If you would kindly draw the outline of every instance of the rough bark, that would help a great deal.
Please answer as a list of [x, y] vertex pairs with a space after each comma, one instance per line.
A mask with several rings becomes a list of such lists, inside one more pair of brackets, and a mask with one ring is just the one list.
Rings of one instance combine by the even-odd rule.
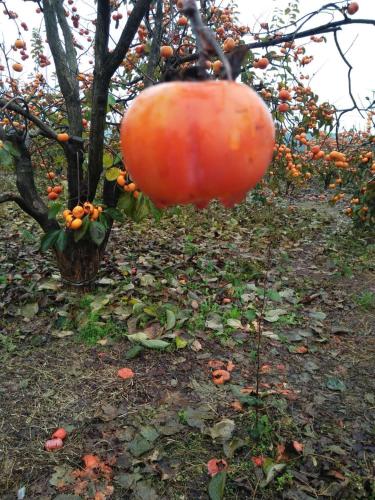
[[10, 141], [18, 152], [19, 156], [15, 160], [16, 183], [19, 195], [11, 193], [3, 193], [0, 197], [0, 202], [12, 201], [17, 203], [23, 210], [36, 220], [45, 232], [60, 228], [58, 224], [55, 220], [48, 218], [48, 208], [40, 197], [36, 188], [34, 178], [34, 170], [32, 164], [31, 157], [27, 145], [28, 138], [22, 133], [13, 133], [8, 135], [0, 134], [0, 138]]
[[100, 247], [96, 246], [92, 241], [84, 239], [76, 243], [71, 237], [63, 253], [55, 250], [56, 260], [61, 276], [62, 280], [67, 287], [82, 291], [86, 291], [92, 289], [98, 272], [101, 261], [103, 257], [108, 238], [103, 243]]
[[[43, 7], [45, 23], [48, 41], [56, 68], [56, 72], [60, 88], [64, 98], [67, 111], [70, 134], [81, 137], [83, 129], [82, 122], [82, 116], [79, 89], [79, 83], [77, 79], [78, 73], [78, 65], [71, 30], [64, 15], [63, 0], [43, 0]], [[59, 36], [59, 25], [62, 31], [64, 39], [64, 47]]]
[[93, 200], [95, 196], [97, 188], [103, 169], [104, 136], [106, 112], [110, 81], [111, 78], [123, 60], [142, 20], [148, 10], [152, 0], [138, 0], [123, 30], [118, 43], [113, 52], [109, 55], [108, 44], [110, 20], [110, 6], [108, 0], [98, 0], [95, 41], [95, 63], [92, 96], [91, 121], [88, 167], [89, 172], [88, 187], [88, 196], [89, 200]]

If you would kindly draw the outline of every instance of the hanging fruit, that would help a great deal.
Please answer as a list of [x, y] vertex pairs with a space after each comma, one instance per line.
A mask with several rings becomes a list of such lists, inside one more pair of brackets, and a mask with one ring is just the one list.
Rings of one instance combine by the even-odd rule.
[[124, 117], [121, 128], [121, 144], [127, 169], [133, 181], [159, 207], [191, 203], [200, 208], [204, 207], [213, 199], [218, 199], [226, 206], [231, 206], [243, 200], [247, 192], [259, 182], [272, 159], [274, 143], [274, 126], [271, 115], [261, 98], [247, 86], [230, 81], [206, 81], [202, 82], [171, 82], [158, 85], [144, 91], [135, 100]]

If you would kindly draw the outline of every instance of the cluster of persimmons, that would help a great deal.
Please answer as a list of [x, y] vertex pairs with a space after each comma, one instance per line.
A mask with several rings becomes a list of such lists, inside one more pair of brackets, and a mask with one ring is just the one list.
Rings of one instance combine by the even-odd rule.
[[[246, 81], [251, 84], [260, 83], [259, 93], [272, 112], [276, 123], [277, 139], [268, 178], [271, 189], [280, 182], [302, 185], [307, 182], [320, 179], [334, 192], [330, 198], [332, 203], [346, 202], [345, 213], [366, 223], [375, 216], [367, 202], [368, 181], [375, 175], [375, 164], [373, 156], [374, 136], [372, 132], [373, 113], [369, 114], [366, 132], [340, 132], [338, 144], [333, 138], [332, 132], [336, 110], [326, 102], [320, 103], [318, 97], [304, 80], [310, 80], [309, 75], [303, 74], [306, 66], [313, 62], [313, 56], [307, 52], [310, 44], [326, 42], [323, 37], [312, 35], [310, 41], [299, 44], [295, 41], [285, 42], [261, 53], [249, 52]], [[9, 70], [8, 76], [0, 77], [2, 85], [8, 85], [9, 91], [6, 97], [24, 96], [28, 98], [29, 111], [42, 119], [56, 130], [66, 130], [64, 104], [58, 92], [51, 92], [44, 76], [39, 68], [46, 68], [50, 63], [48, 50], [34, 44], [30, 53], [25, 37], [19, 32], [18, 38], [11, 43], [11, 48], [6, 57], [6, 64], [0, 63], [0, 73]], [[229, 55], [244, 42], [280, 37], [284, 33], [261, 21], [256, 32], [239, 23], [235, 5], [230, 3], [224, 6], [213, 1], [205, 16], [224, 52]], [[163, 5], [164, 14], [163, 21], [164, 30], [160, 50], [160, 70], [170, 58], [187, 58], [196, 52], [196, 44], [186, 16], [181, 10], [183, 6], [180, 0], [164, 0]], [[142, 22], [131, 47], [113, 79], [114, 87], [122, 85], [130, 102], [145, 86], [138, 76], [151, 50], [152, 30]], [[94, 29], [80, 15], [78, 2], [68, 0], [64, 7], [67, 20], [71, 23], [77, 51], [86, 44], [91, 69], [76, 74], [82, 94], [83, 112], [82, 124], [85, 139], [90, 129], [89, 99], [93, 80], [93, 63], [89, 48], [93, 49]], [[102, 208], [86, 203], [64, 212], [65, 224], [71, 229], [80, 229], [85, 216], [96, 221]], [[118, 189], [131, 194], [136, 200], [139, 196], [140, 188], [125, 169], [126, 165], [116, 179]], [[51, 183], [46, 187], [48, 199], [54, 201], [63, 195], [63, 183], [56, 183], [54, 170], [49, 167], [46, 176]], [[19, 77], [24, 68], [20, 61], [25, 61], [31, 54], [38, 68], [32, 80], [22, 83]], [[24, 120], [8, 111], [0, 119], [0, 126], [24, 129]], [[224, 66], [213, 52], [205, 63], [212, 78], [221, 75]], [[130, 11], [121, 13], [121, 2], [112, 1], [112, 18], [116, 29]], [[342, 8], [346, 15], [355, 15], [359, 7], [356, 2], [350, 2]], [[280, 65], [293, 65], [294, 75], [288, 78], [280, 73]], [[56, 133], [56, 140], [63, 144], [71, 139], [67, 132]], [[124, 111], [123, 104], [115, 102], [111, 109], [121, 115]], [[9, 10], [6, 15], [16, 21], [18, 14]], [[24, 21], [20, 25], [24, 32], [28, 32], [28, 25]], [[182, 63], [180, 67], [185, 68], [194, 63], [188, 61]], [[111, 135], [113, 144], [117, 143], [116, 132]], [[38, 150], [33, 150], [33, 158], [37, 158]], [[36, 127], [29, 122], [29, 128]]]

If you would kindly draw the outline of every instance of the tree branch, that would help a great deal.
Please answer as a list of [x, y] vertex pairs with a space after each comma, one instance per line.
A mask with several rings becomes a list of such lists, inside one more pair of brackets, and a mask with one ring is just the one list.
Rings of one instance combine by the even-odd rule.
[[157, 66], [160, 56], [160, 46], [162, 38], [163, 26], [163, 4], [162, 0], [157, 0], [157, 4], [155, 20], [153, 35], [149, 57], [146, 72], [147, 79], [144, 83], [145, 87], [146, 88], [152, 85], [155, 69]]
[[92, 201], [95, 196], [97, 187], [101, 174], [103, 168], [102, 164], [103, 160], [104, 142], [105, 121], [110, 79], [107, 72], [109, 29], [110, 25], [110, 5], [108, 0], [98, 0], [97, 9], [95, 41], [95, 62], [91, 106], [91, 122], [88, 153], [88, 199]]
[[10, 202], [9, 201], [15, 202], [25, 211], [26, 206], [21, 197], [15, 194], [15, 193], [8, 192], [6, 193], [0, 193], [0, 203]]
[[[343, 20], [329, 23], [297, 33], [294, 32], [289, 34], [274, 37], [268, 40], [267, 40], [245, 44], [245, 47], [249, 50], [260, 48], [264, 48], [276, 46], [288, 42], [314, 35], [328, 33], [341, 29], [342, 26], [353, 24], [362, 24], [375, 25], [375, 20], [365, 19], [355, 19], [346, 18]], [[178, 66], [187, 62], [195, 61], [200, 57], [197, 53], [182, 57], [176, 60], [175, 65]]]
[[[61, 91], [64, 98], [67, 111], [70, 130], [71, 134], [81, 137], [83, 128], [82, 123], [81, 109], [79, 91], [79, 84], [77, 78], [77, 64], [75, 51], [72, 45], [72, 35], [67, 33], [70, 29], [65, 19], [63, 20], [64, 15], [61, 11], [62, 7], [62, 0], [43, 0], [44, 17], [48, 41], [54, 61], [57, 76]], [[59, 18], [59, 22], [62, 30], [65, 41], [65, 51], [59, 36], [59, 32], [56, 14]]]
[[0, 105], [1, 107], [0, 112], [4, 110], [4, 109], [8, 109], [20, 115], [34, 123], [46, 137], [56, 140], [57, 138], [57, 133], [44, 122], [40, 119], [34, 115], [30, 113], [28, 109], [22, 107], [15, 103], [15, 99], [8, 100], [0, 97]]
[[106, 71], [109, 78], [113, 75], [123, 60], [127, 52], [141, 22], [143, 18], [149, 9], [152, 2], [152, 0], [138, 0], [128, 19], [115, 49], [109, 57], [106, 66]]
[[34, 171], [31, 160], [31, 157], [26, 145], [24, 136], [20, 133], [7, 134], [6, 140], [10, 141], [19, 153], [19, 157], [15, 159], [16, 175], [16, 183], [19, 194], [19, 196], [12, 193], [4, 193], [0, 195], [0, 203], [10, 201], [17, 203], [23, 211], [27, 213], [38, 222], [42, 229], [46, 232], [59, 228], [59, 225], [55, 219], [48, 219], [48, 208], [40, 197], [37, 191], [34, 180]]
[[337, 35], [337, 33], [335, 30], [334, 34], [334, 38], [335, 44], [340, 55], [345, 64], [348, 66], [348, 91], [351, 99], [354, 106], [358, 111], [362, 118], [363, 118], [363, 116], [357, 104], [352, 92], [351, 73], [353, 69], [352, 65], [350, 63], [343, 52], [339, 43]]
[[152, 1], [153, 0], [138, 0], [125, 26], [115, 49], [110, 55], [108, 52], [108, 43], [110, 19], [110, 6], [108, 0], [98, 0], [95, 42], [95, 61], [94, 78], [92, 94], [92, 107], [89, 152], [88, 169], [89, 173], [88, 186], [88, 198], [92, 201], [95, 196], [97, 188], [103, 168], [104, 133], [105, 127], [105, 120], [110, 80], [124, 58], [136, 33], [138, 28]]
[[70, 132], [81, 137], [83, 131], [81, 105], [79, 95], [79, 84], [77, 79], [78, 71], [77, 56], [72, 34], [71, 30], [68, 24], [63, 5], [63, 0], [57, 0], [56, 5], [57, 19], [63, 33], [67, 65], [70, 71], [70, 79], [73, 89], [74, 102], [70, 103], [67, 103], [67, 107], [71, 105], [72, 109], [70, 115]]

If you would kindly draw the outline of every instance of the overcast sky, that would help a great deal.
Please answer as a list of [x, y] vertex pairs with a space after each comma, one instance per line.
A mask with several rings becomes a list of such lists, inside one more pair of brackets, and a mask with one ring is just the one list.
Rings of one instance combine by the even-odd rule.
[[[306, 66], [302, 73], [312, 77], [311, 86], [321, 99], [328, 101], [340, 108], [351, 107], [351, 102], [348, 91], [347, 67], [341, 59], [334, 43], [332, 34], [327, 34], [327, 43], [316, 44], [311, 42], [307, 49], [307, 55], [314, 55], [314, 61]], [[370, 25], [356, 25], [352, 26], [345, 26], [337, 36], [344, 51], [351, 47], [346, 56], [353, 66], [352, 76], [353, 92], [359, 104], [361, 101], [366, 105], [365, 96], [372, 97], [372, 91], [375, 91], [375, 27]], [[266, 22], [271, 20], [274, 7], [285, 8], [289, 2], [285, 0], [237, 0], [243, 23], [253, 28], [260, 22]], [[360, 9], [352, 18], [375, 19], [375, 0], [358, 0]], [[300, 0], [299, 4], [301, 15], [317, 10], [329, 1], [319, 0]], [[358, 113], [350, 113], [345, 118], [344, 125], [349, 128], [352, 124], [359, 125], [362, 120]], [[321, 14], [313, 19], [310, 23], [306, 25], [306, 29], [329, 21], [329, 16]], [[300, 39], [297, 43], [304, 43]]]
[[[314, 61], [305, 67], [302, 74], [308, 74], [312, 78], [311, 86], [324, 102], [326, 100], [341, 108], [350, 107], [351, 103], [348, 92], [347, 68], [341, 59], [333, 42], [333, 35], [328, 34], [328, 43], [310, 43], [307, 49], [307, 55], [314, 55]], [[375, 66], [374, 62], [375, 42], [375, 27], [370, 25], [345, 26], [339, 34], [339, 39], [344, 51], [350, 48], [346, 55], [353, 66], [352, 78], [353, 86], [353, 92], [359, 103], [366, 104], [364, 96], [372, 97], [372, 92], [375, 88]], [[257, 30], [260, 22], [270, 21], [275, 7], [284, 8], [288, 6], [288, 0], [237, 0], [240, 13], [241, 22]], [[29, 39], [32, 26], [39, 26], [42, 16], [35, 13], [36, 7], [35, 3], [18, 0], [7, 1], [8, 8], [14, 9], [19, 15], [19, 22], [26, 21], [30, 29], [28, 33], [23, 32], [25, 39]], [[358, 0], [360, 10], [352, 17], [375, 19], [375, 0]], [[299, 4], [301, 15], [318, 9], [329, 0], [300, 0]], [[9, 42], [12, 38], [18, 36], [13, 24], [7, 21], [0, 8], [0, 27], [6, 26], [2, 36]], [[344, 124], [347, 128], [353, 125], [363, 125], [361, 118], [356, 112], [345, 116]], [[95, 8], [94, 0], [86, 0], [82, 2], [78, 0], [76, 5], [86, 13], [90, 12], [90, 19]], [[321, 14], [304, 27], [307, 28], [325, 23], [331, 20], [329, 16]], [[298, 43], [306, 43], [310, 40], [299, 40]], [[226, 0], [222, 0], [222, 5], [226, 5]], [[31, 69], [33, 64], [25, 64]], [[47, 72], [52, 72], [50, 67]]]

